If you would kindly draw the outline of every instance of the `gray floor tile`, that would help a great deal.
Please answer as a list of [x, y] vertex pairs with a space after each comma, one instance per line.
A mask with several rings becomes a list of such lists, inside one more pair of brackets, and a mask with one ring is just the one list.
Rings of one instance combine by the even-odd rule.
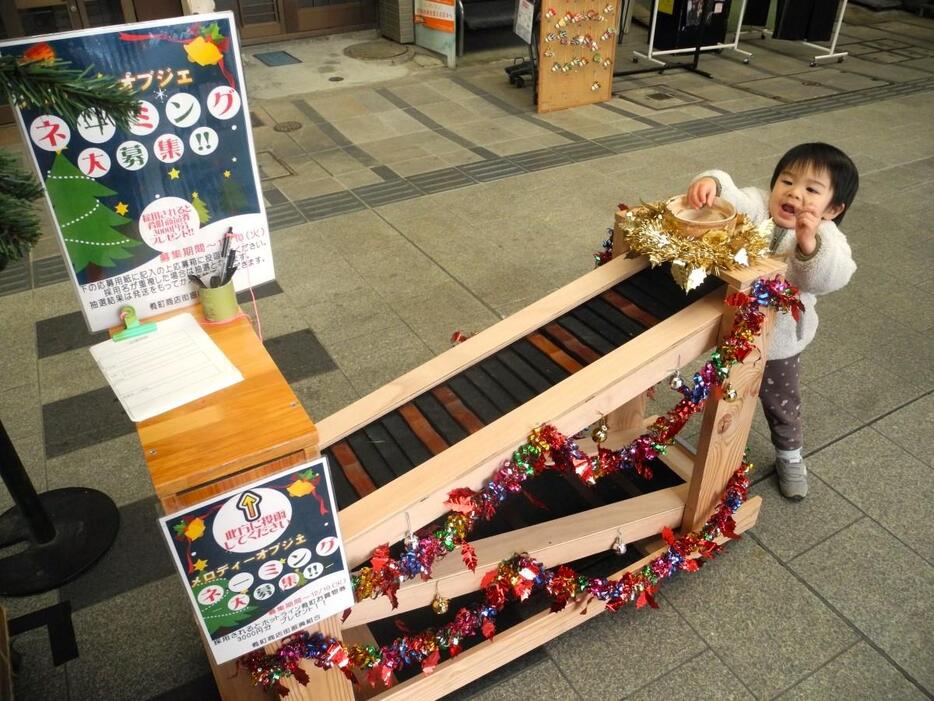
[[76, 486], [98, 489], [112, 498], [119, 507], [153, 495], [153, 488], [135, 430], [131, 434], [70, 452], [66, 455], [47, 458], [48, 489]]
[[354, 401], [360, 396], [341, 370], [334, 370], [300, 380], [291, 384], [292, 389], [313, 421], [319, 421]]
[[844, 698], [854, 701], [862, 699], [877, 701], [919, 701], [930, 698], [909, 681], [867, 642], [861, 641], [806, 679], [779, 697], [780, 701], [810, 701], [814, 699]]
[[89, 350], [85, 348], [75, 350], [44, 358], [39, 361], [39, 388], [42, 401], [47, 404], [56, 401], [95, 391], [108, 385], [104, 377]]
[[870, 519], [863, 519], [792, 562], [792, 568], [837, 610], [851, 621], [898, 665], [927, 689], [934, 689], [934, 668], [930, 663], [931, 640], [934, 635], [934, 618], [931, 607], [934, 600], [934, 568], [910, 551]]
[[845, 623], [815, 597], [785, 569], [751, 539], [745, 538], [729, 545], [727, 552], [708, 565], [698, 574], [675, 579], [664, 591], [664, 595], [720, 658], [729, 660], [733, 672], [756, 697], [769, 697], [810, 674], [855, 641], [855, 635]]
[[522, 698], [534, 688], [534, 693], [542, 698], [554, 699], [558, 701], [576, 701], [584, 697], [577, 694], [552, 661], [546, 657], [540, 661], [523, 669], [498, 683], [473, 693], [453, 694], [445, 698], [451, 701], [508, 701], [513, 699]]
[[[47, 477], [43, 443], [41, 434], [35, 433], [27, 435], [16, 435], [10, 434], [11, 441], [19, 459], [23, 466], [34, 489], [40, 493], [49, 489]], [[0, 514], [14, 507], [12, 495], [5, 485], [0, 490]]]
[[0, 420], [11, 440], [15, 442], [26, 437], [38, 437], [41, 443], [42, 420], [41, 415], [41, 402], [39, 398], [38, 387], [34, 382], [16, 387], [12, 387], [5, 391], [4, 401], [0, 405]]
[[[583, 699], [619, 698], [636, 690], [662, 673], [672, 669], [703, 651], [703, 643], [673, 608], [661, 602], [658, 610], [645, 611], [627, 607], [615, 613], [604, 613], [570, 632], [548, 643], [545, 649]], [[615, 660], [612, 674], [607, 674], [606, 653], [611, 649]]]
[[[387, 328], [380, 336], [380, 342], [375, 344], [372, 335], [358, 336], [346, 339], [339, 347], [330, 351], [334, 360], [350, 381], [357, 392], [361, 395], [365, 395], [428, 360], [434, 355], [416, 335], [405, 326]], [[392, 354], [384, 351], [389, 347], [393, 348]]]
[[[105, 601], [75, 613], [73, 617], [79, 644], [84, 641], [79, 658], [67, 665], [69, 692], [72, 698], [140, 699], [149, 697], [176, 686], [180, 680], [198, 677], [208, 669], [205, 654], [190, 612], [190, 606], [176, 574], [153, 582], [128, 594]], [[148, 621], [144, 635], [140, 634], [140, 620]], [[158, 659], [158, 665], [141, 662]], [[108, 674], [100, 673], [105, 668]]]
[[13, 691], [15, 699], [69, 699], [68, 683], [66, 675], [66, 666], [55, 667], [52, 660], [47, 631], [44, 627], [21, 634], [13, 639], [13, 648], [23, 656], [24, 663], [21, 670], [14, 677]]
[[750, 700], [755, 698], [749, 691], [721, 660], [710, 649], [704, 652], [634, 693], [625, 697], [626, 701], [656, 701], [661, 698], [670, 701], [694, 701], [698, 699], [715, 699], [719, 701]]
[[812, 473], [809, 477], [809, 489], [807, 498], [800, 502], [791, 501], [782, 497], [778, 489], [777, 480], [773, 478], [757, 483], [751, 493], [762, 496], [764, 501], [754, 532], [756, 538], [782, 561], [787, 562], [848, 525], [863, 517], [860, 511], [831, 489]]
[[872, 427], [894, 442], [911, 455], [929, 465], [934, 466], [934, 434], [931, 429], [934, 424], [934, 395], [928, 394], [872, 424]]
[[881, 524], [906, 544], [928, 560], [934, 563], [934, 546], [929, 536], [930, 528], [934, 521], [934, 503], [929, 496], [934, 493], [934, 474], [928, 466], [914, 458], [884, 436], [870, 428], [863, 429], [808, 458], [808, 468], [839, 493]]
[[829, 399], [832, 404], [853, 415], [864, 422], [870, 421], [910, 400], [923, 394], [923, 388], [913, 382], [891, 372], [886, 365], [882, 365], [874, 359], [861, 361], [808, 383], [820, 394]]

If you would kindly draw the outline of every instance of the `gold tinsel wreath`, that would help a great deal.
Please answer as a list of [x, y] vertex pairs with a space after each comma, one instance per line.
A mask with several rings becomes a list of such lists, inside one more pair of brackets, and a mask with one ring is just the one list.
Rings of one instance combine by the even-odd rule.
[[647, 256], [653, 266], [666, 262], [672, 262], [672, 277], [686, 292], [698, 286], [708, 275], [753, 264], [768, 254], [773, 225], [771, 218], [758, 225], [752, 224], [744, 214], [737, 214], [735, 228], [732, 234], [723, 229], [711, 229], [698, 238], [690, 238], [673, 231], [664, 219], [666, 202], [648, 202], [626, 213], [621, 231], [617, 232], [633, 253]]

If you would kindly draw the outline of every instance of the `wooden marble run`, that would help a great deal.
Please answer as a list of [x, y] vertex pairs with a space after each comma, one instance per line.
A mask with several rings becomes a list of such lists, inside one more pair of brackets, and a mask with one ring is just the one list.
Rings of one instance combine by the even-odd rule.
[[[758, 278], [784, 272], [784, 263], [773, 259], [722, 276], [686, 295], [661, 268], [650, 269], [647, 259], [618, 257], [317, 423], [318, 447], [330, 461], [348, 560], [353, 570], [364, 564], [377, 545], [399, 542], [409, 533], [444, 517], [447, 492], [460, 486], [478, 489], [527, 437], [532, 428], [548, 423], [569, 436], [605, 417], [609, 432], [605, 447], [620, 447], [644, 431], [655, 417], [645, 415], [647, 389], [670, 376], [673, 370], [712, 349], [732, 323], [732, 308], [724, 302], [727, 295], [747, 289]], [[659, 535], [664, 527], [688, 531], [703, 525], [744, 453], [761, 379], [765, 356], [755, 354], [731, 370], [730, 383], [738, 394], [732, 402], [712, 394], [704, 410], [696, 452], [679, 443], [670, 448], [651, 481], [620, 473], [589, 488], [573, 476], [536, 479], [528, 485], [549, 510], [522, 504], [471, 537], [480, 563], [474, 572], [465, 569], [456, 553], [435, 564], [431, 581], [409, 580], [400, 587], [397, 610], [383, 597], [359, 602], [345, 621], [330, 619], [319, 629], [349, 642], [384, 643], [399, 633], [392, 623], [399, 617], [431, 615], [430, 603], [438, 592], [451, 599], [478, 591], [484, 573], [515, 552], [527, 552], [548, 566], [577, 561], [602, 566], [600, 576], [618, 576], [637, 569], [665, 550]], [[570, 605], [559, 613], [529, 611], [516, 624], [440, 663], [431, 675], [416, 674], [386, 689], [352, 684], [339, 672], [305, 667], [312, 679], [307, 686], [285, 679], [293, 701], [368, 699], [437, 699], [603, 612], [602, 604]], [[213, 668], [222, 697], [229, 701], [266, 697], [233, 662]], [[762, 499], [753, 496], [735, 514], [739, 533], [755, 524]], [[159, 493], [167, 507], [177, 507], [218, 489], [207, 484], [184, 498]], [[628, 558], [613, 554], [611, 548], [617, 537], [630, 544]], [[764, 350], [774, 311], [769, 309], [758, 346]], [[240, 482], [256, 477], [248, 470], [235, 476]]]

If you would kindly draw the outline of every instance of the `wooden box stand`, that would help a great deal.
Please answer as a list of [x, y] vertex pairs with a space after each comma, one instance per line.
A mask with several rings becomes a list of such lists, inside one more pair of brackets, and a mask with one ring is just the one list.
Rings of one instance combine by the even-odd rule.
[[[669, 376], [673, 369], [713, 348], [732, 323], [732, 312], [724, 297], [747, 288], [758, 278], [784, 272], [784, 263], [769, 258], [757, 266], [722, 275], [727, 288], [712, 292], [503, 416], [340, 511], [340, 520], [350, 567], [362, 566], [378, 545], [400, 541], [408, 532], [434, 522], [446, 513], [443, 504], [450, 490], [461, 487], [479, 488], [536, 426], [548, 423], [567, 436], [606, 416], [610, 432], [605, 447], [618, 448], [643, 432], [655, 419], [644, 415], [644, 391]], [[657, 536], [665, 526], [690, 532], [704, 523], [743, 456], [758, 395], [773, 310], [768, 309], [762, 337], [754, 340], [763, 352], [732, 368], [729, 383], [738, 393], [733, 402], [712, 394], [706, 405], [696, 455], [676, 444], [662, 460], [686, 483], [473, 542], [479, 561], [472, 573], [454, 555], [436, 563], [430, 581], [406, 581], [398, 591], [399, 608], [392, 609], [386, 597], [358, 602], [342, 625], [332, 618], [321, 630], [350, 642], [373, 642], [365, 624], [429, 605], [438, 590], [450, 598], [478, 590], [484, 573], [515, 552], [526, 552], [550, 567], [610, 549], [617, 536], [629, 543]], [[310, 420], [294, 422], [294, 436], [278, 436], [274, 446], [227, 445], [222, 460], [215, 460], [214, 446], [195, 425], [200, 409], [186, 407], [139, 426], [157, 492], [167, 509], [174, 509], [288, 464], [300, 451], [303, 459], [338, 443], [368, 423], [433, 388], [649, 266], [645, 257], [613, 260], [317, 423], [318, 447]], [[304, 664], [313, 681], [306, 687], [285, 679], [292, 700], [311, 699], [435, 699], [503, 665], [605, 610], [602, 604], [573, 603], [559, 613], [542, 612], [438, 665], [430, 676], [420, 675], [384, 690], [351, 685], [338, 670], [323, 672]], [[230, 663], [214, 670], [223, 699], [264, 698], [243, 672]], [[278, 425], [264, 413], [279, 408], [260, 391], [236, 418], [253, 438]], [[762, 498], [752, 497], [736, 512], [737, 533], [755, 524]], [[639, 561], [612, 576], [635, 570], [666, 550], [662, 540]], [[208, 330], [241, 371], [237, 350], [221, 344], [223, 331]], [[197, 403], [205, 413], [225, 393], [238, 392], [237, 386]], [[279, 376], [277, 396], [291, 408], [290, 391]], [[271, 378], [276, 376], [270, 360], [263, 369]]]

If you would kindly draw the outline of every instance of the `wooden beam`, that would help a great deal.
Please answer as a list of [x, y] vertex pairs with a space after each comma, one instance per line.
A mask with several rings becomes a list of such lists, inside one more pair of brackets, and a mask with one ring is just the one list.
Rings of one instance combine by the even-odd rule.
[[[399, 540], [407, 531], [406, 513], [417, 530], [446, 512], [443, 503], [451, 489], [461, 487], [480, 488], [498, 466], [524, 441], [530, 430], [544, 423], [552, 423], [563, 433], [572, 434], [624, 403], [667, 375], [680, 358], [694, 358], [714, 344], [722, 313], [722, 293], [714, 292], [667, 320], [529, 401], [509, 414], [469, 436], [370, 495], [345, 508], [340, 514], [348, 561], [352, 568], [363, 562], [378, 545]], [[360, 416], [354, 421], [366, 423], [372, 417]]]
[[355, 604], [350, 615], [344, 622], [345, 627], [355, 626], [429, 605], [437, 591], [449, 599], [477, 590], [485, 573], [518, 552], [526, 552], [550, 567], [609, 550], [618, 535], [628, 543], [660, 533], [665, 526], [676, 528], [681, 523], [688, 486], [684, 484], [672, 487], [477, 541], [473, 543], [478, 559], [478, 565], [474, 573], [465, 568], [457, 550], [434, 565], [431, 581], [413, 580], [400, 587], [398, 595], [399, 607], [393, 610], [387, 597], [361, 601]]
[[[525, 654], [548, 641], [602, 613], [605, 609], [601, 602], [587, 599], [570, 605], [560, 612], [543, 611], [462, 653], [452, 660], [447, 659], [437, 666], [431, 675], [419, 675], [387, 690], [375, 697], [373, 701], [427, 701], [439, 698]], [[761, 503], [761, 497], [756, 496], [748, 500], [735, 514], [738, 534], [755, 525]], [[614, 580], [627, 572], [636, 572], [665, 551], [663, 547], [611, 576]], [[716, 542], [723, 543], [728, 539], [718, 538]]]
[[[770, 334], [775, 312], [774, 308], [764, 309], [765, 318], [761, 335], [752, 341], [760, 351], [751, 353], [744, 362], [734, 364], [723, 387], [735, 391], [737, 397], [731, 401], [726, 398], [723, 391], [717, 390], [709, 397], [705, 408], [688, 501], [681, 530], [687, 531], [694, 530], [707, 519], [730, 477], [744, 455], [761, 384]], [[729, 333], [736, 310], [732, 309], [723, 316], [720, 338]], [[728, 286], [727, 297], [738, 292], [739, 288]]]
[[667, 449], [667, 453], [661, 457], [662, 462], [686, 482], [690, 482], [693, 472], [696, 455], [677, 442]]
[[517, 340], [522, 338], [578, 305], [648, 266], [647, 259], [613, 261], [585, 275], [411, 371], [321, 421], [317, 426], [320, 446], [328, 446], [365, 425], [372, 417], [381, 416], [403, 404]]

